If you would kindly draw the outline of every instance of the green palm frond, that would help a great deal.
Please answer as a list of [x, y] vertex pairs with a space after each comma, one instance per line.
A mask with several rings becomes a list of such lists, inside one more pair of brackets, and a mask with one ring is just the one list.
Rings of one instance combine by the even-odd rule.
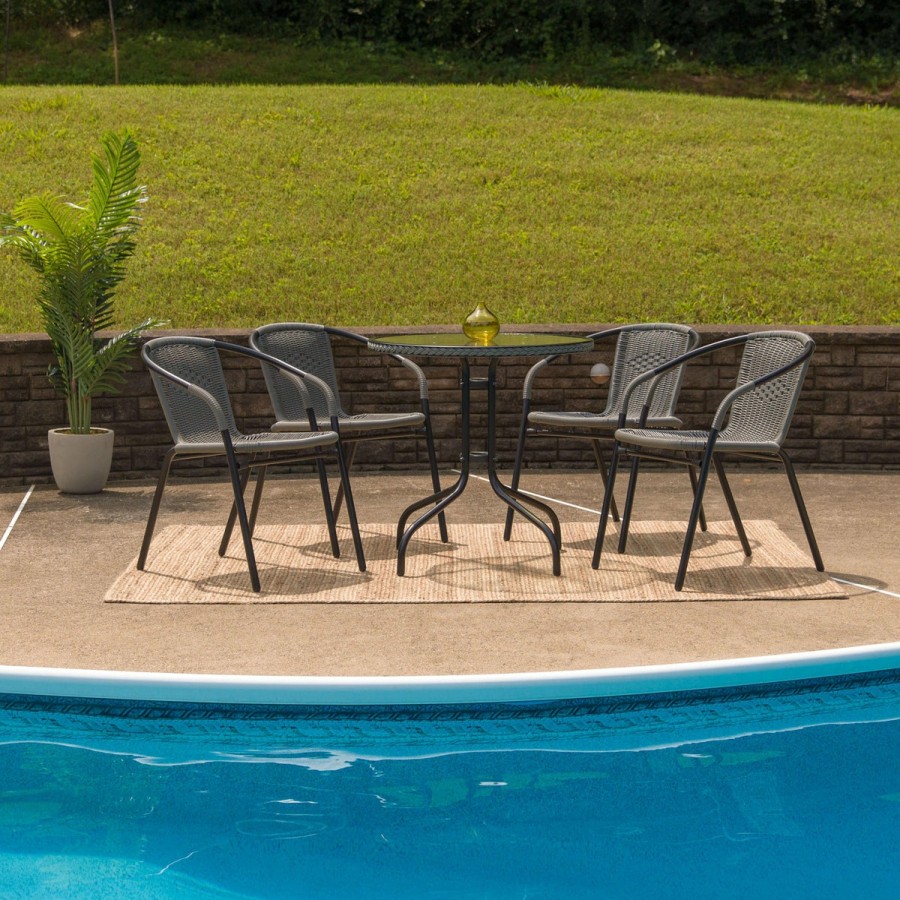
[[17, 249], [25, 262], [38, 273], [44, 273], [44, 251], [46, 244], [40, 237], [28, 229], [17, 227], [4, 228], [0, 225], [0, 246], [11, 246]]
[[64, 241], [77, 225], [76, 217], [57, 199], [48, 195], [30, 198], [17, 206], [12, 215], [6, 213], [0, 214], [0, 246], [12, 246], [18, 249], [25, 262], [38, 272], [43, 273], [46, 267], [46, 257], [59, 242]]
[[96, 155], [92, 158], [94, 180], [88, 202], [88, 209], [99, 240], [105, 242], [118, 237], [118, 252], [128, 252], [121, 239], [135, 232], [140, 223], [139, 206], [146, 198], [146, 187], [137, 184], [137, 173], [140, 162], [140, 154], [134, 138], [126, 132], [123, 136], [108, 134], [104, 142], [104, 158]]
[[64, 240], [78, 228], [80, 217], [77, 210], [52, 195], [42, 195], [29, 198], [21, 202], [13, 211], [17, 223], [20, 227], [33, 233], [49, 246]]
[[90, 370], [83, 378], [81, 383], [83, 392], [93, 394], [112, 391], [124, 382], [126, 373], [130, 365], [129, 360], [138, 347], [140, 337], [144, 331], [154, 326], [152, 318], [147, 320], [115, 337], [94, 350], [92, 364]]
[[104, 284], [107, 266], [93, 252], [89, 237], [82, 234], [77, 234], [64, 242], [58, 244], [46, 252], [44, 260], [46, 277], [43, 283], [39, 304], [43, 312], [47, 306], [56, 308], [88, 330], [96, 330], [97, 308], [106, 304]]
[[58, 307], [49, 306], [42, 309], [44, 320], [57, 360], [57, 365], [52, 368], [51, 380], [66, 395], [77, 392], [77, 382], [90, 371], [94, 352], [92, 334]]

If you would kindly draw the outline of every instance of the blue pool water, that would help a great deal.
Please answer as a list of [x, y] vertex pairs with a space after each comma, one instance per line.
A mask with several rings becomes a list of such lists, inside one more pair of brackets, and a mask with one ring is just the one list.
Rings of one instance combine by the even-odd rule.
[[361, 707], [287, 707], [87, 700], [0, 694], [0, 898], [391, 898], [511, 898], [894, 898], [900, 867], [900, 669], [833, 678], [723, 689], [539, 703]]

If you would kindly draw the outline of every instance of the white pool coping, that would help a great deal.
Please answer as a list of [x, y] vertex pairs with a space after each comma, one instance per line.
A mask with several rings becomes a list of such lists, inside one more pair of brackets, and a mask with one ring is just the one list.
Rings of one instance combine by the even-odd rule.
[[544, 702], [737, 687], [878, 672], [900, 668], [900, 642], [755, 657], [663, 665], [532, 673], [443, 676], [268, 676], [202, 675], [8, 666], [0, 666], [0, 693], [65, 698], [230, 704], [358, 706]]

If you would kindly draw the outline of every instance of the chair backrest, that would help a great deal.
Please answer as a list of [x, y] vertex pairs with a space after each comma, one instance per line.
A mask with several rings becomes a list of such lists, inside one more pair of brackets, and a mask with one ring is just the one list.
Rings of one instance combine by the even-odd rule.
[[750, 390], [735, 400], [731, 407], [726, 429], [729, 438], [750, 442], [774, 442], [780, 445], [787, 435], [815, 345], [812, 337], [798, 332], [759, 332], [747, 336], [740, 363], [736, 388], [763, 377], [796, 360], [808, 351], [806, 358], [799, 364], [785, 373]]
[[[699, 344], [700, 336], [693, 328], [684, 325], [663, 323], [644, 323], [624, 327], [618, 335], [604, 414], [615, 415], [620, 412], [624, 392], [632, 379], [691, 350]], [[672, 417], [674, 413], [684, 374], [684, 366], [678, 366], [662, 378], [654, 395], [650, 412], [650, 417]], [[629, 401], [628, 418], [637, 418], [643, 405], [650, 381], [636, 389]]]
[[[340, 405], [340, 397], [334, 360], [328, 330], [324, 325], [300, 323], [278, 323], [261, 327], [250, 335], [250, 346], [297, 368], [317, 376], [326, 383]], [[277, 420], [307, 422], [307, 401], [298, 390], [296, 385], [279, 370], [263, 362], [262, 368]], [[331, 415], [328, 403], [322, 392], [313, 384], [308, 384], [308, 392], [317, 420], [327, 423]], [[340, 416], [347, 416], [342, 408]]]
[[[211, 339], [195, 337], [163, 337], [149, 340], [142, 349], [142, 358], [158, 366], [166, 372], [208, 392], [220, 406], [229, 431], [233, 435], [239, 434], [230, 402], [219, 352]], [[206, 400], [189, 392], [187, 388], [151, 367], [151, 375], [173, 438], [178, 443], [221, 443], [221, 428], [215, 412]]]

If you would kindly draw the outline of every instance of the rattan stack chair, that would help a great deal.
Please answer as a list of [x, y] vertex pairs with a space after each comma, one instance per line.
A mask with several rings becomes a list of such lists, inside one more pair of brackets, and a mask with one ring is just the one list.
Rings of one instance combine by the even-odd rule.
[[[367, 346], [368, 340], [361, 335], [329, 326], [305, 323], [276, 323], [264, 326], [253, 332], [250, 338], [251, 347], [318, 376], [338, 403], [337, 420], [340, 426], [340, 443], [345, 451], [348, 471], [352, 468], [358, 444], [365, 441], [390, 440], [407, 437], [425, 440], [433, 488], [436, 493], [441, 490], [431, 423], [427, 381], [421, 368], [405, 357], [394, 354], [389, 355], [414, 374], [418, 383], [420, 410], [412, 412], [385, 411], [352, 414], [346, 411], [341, 400], [331, 342], [332, 336]], [[276, 418], [271, 431], [278, 433], [304, 432], [309, 428], [305, 406], [308, 397], [301, 392], [295, 380], [289, 378], [277, 367], [264, 364], [263, 370]], [[326, 415], [328, 404], [326, 396], [312, 381], [306, 384], [315, 414], [320, 417]], [[448, 537], [444, 512], [438, 516], [441, 540], [446, 543]], [[342, 496], [339, 490], [335, 503], [335, 516], [339, 514]]]
[[[634, 378], [695, 348], [700, 342], [700, 335], [690, 326], [665, 323], [644, 323], [622, 326], [588, 335], [597, 344], [615, 339], [615, 352], [610, 374], [605, 408], [599, 412], [576, 410], [546, 410], [533, 408], [532, 399], [536, 379], [559, 355], [546, 357], [534, 365], [526, 375], [522, 396], [523, 404], [511, 485], [514, 490], [519, 488], [526, 443], [528, 437], [581, 439], [590, 440], [604, 488], [607, 483], [607, 470], [601, 448], [602, 442], [610, 443], [617, 428], [621, 426], [620, 417], [625, 390]], [[658, 386], [648, 416], [648, 423], [657, 428], [680, 428], [683, 422], [674, 414], [682, 382], [681, 366], [672, 368]], [[504, 540], [510, 540], [514, 514], [511, 508], [507, 513]], [[611, 497], [613, 519], [619, 519], [614, 499]], [[628, 419], [637, 425], [637, 412]]]
[[[616, 431], [592, 564], [595, 569], [599, 566], [619, 460], [625, 454], [633, 459], [625, 511], [620, 528], [618, 552], [625, 552], [631, 508], [640, 459], [648, 459], [698, 468], [699, 472], [674, 589], [682, 590], [710, 468], [714, 466], [745, 556], [751, 557], [751, 549], [720, 458], [724, 455], [756, 461], [778, 459], [784, 465], [817, 571], [825, 570], [792, 463], [782, 446], [790, 427], [815, 344], [808, 335], [789, 331], [768, 331], [738, 336], [700, 347], [633, 380], [625, 391], [619, 427]], [[654, 392], [673, 371], [702, 356], [743, 344], [736, 383], [721, 402], [708, 430], [663, 429], [648, 427]], [[636, 406], [642, 404], [638, 427], [626, 427]]]
[[[234, 496], [232, 512], [218, 553], [225, 554], [235, 518], [239, 521], [253, 590], [259, 592], [260, 583], [252, 541], [252, 535], [261, 496], [262, 480], [268, 467], [312, 459], [316, 462], [333, 555], [340, 556], [332, 506], [324, 463], [331, 458], [337, 462], [346, 502], [359, 571], [366, 567], [348, 474], [339, 443], [337, 405], [332, 396], [325, 406], [323, 421], [329, 426], [322, 428], [310, 406], [306, 433], [275, 433], [243, 434], [236, 425], [220, 356], [220, 351], [248, 356], [282, 372], [303, 394], [306, 385], [313, 387], [328, 401], [330, 388], [313, 375], [249, 348], [207, 338], [174, 336], [153, 339], [142, 348], [142, 356], [150, 372], [175, 444], [165, 455], [136, 567], [144, 569], [169, 471], [175, 460], [222, 456], [227, 460]], [[246, 512], [243, 493], [251, 471], [259, 473], [250, 516]]]

